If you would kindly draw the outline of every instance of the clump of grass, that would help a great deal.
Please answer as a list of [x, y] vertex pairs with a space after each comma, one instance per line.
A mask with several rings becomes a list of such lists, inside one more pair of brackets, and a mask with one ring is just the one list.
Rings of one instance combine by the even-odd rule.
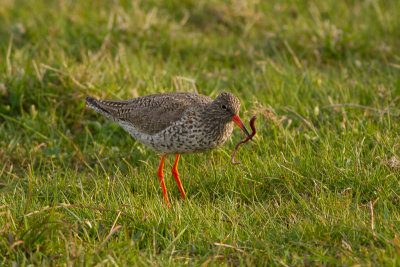
[[[202, 265], [399, 265], [399, 260], [399, 120], [399, 41], [398, 37], [400, 1], [351, 2], [330, 0], [323, 3], [283, 1], [273, 3], [262, 1], [225, 2], [215, 1], [169, 1], [162, 3], [151, 1], [89, 2], [3, 1], [0, 11], [0, 252], [2, 264], [71, 265], [87, 264], [128, 265]], [[243, 101], [241, 115], [247, 121], [253, 114], [258, 116], [256, 141], [240, 148], [239, 155], [242, 166], [230, 166], [229, 160], [234, 144], [243, 137], [237, 130], [226, 145], [212, 152], [183, 156], [180, 171], [188, 199], [183, 202], [169, 172], [165, 179], [171, 200], [171, 211], [165, 208], [156, 173], [159, 159], [157, 155], [139, 144], [120, 128], [84, 108], [84, 97], [90, 95], [108, 99], [127, 99], [135, 96], [170, 91], [194, 91], [214, 97], [223, 90], [231, 91]], [[171, 169], [172, 159], [168, 159], [166, 169]]]

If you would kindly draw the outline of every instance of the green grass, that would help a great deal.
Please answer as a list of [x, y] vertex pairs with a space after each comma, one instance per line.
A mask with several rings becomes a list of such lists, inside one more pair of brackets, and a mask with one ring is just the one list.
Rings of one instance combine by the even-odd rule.
[[[400, 266], [400, 153], [399, 149], [400, 79], [400, 1], [292, 1], [197, 1], [76, 1], [0, 0], [0, 264], [69, 265], [265, 265], [371, 265]], [[171, 201], [171, 210], [165, 207], [156, 173], [160, 157], [137, 142], [121, 129], [85, 107], [84, 97], [89, 95], [109, 99], [123, 99], [160, 92], [195, 91], [213, 97], [225, 90], [235, 93], [242, 101], [241, 116], [246, 123], [252, 115], [258, 115], [255, 142], [241, 146], [237, 158], [243, 165], [230, 166], [230, 156], [236, 143], [243, 135], [238, 128], [224, 147], [207, 153], [182, 156], [179, 169], [188, 198], [183, 202], [170, 172], [173, 156], [168, 157], [165, 178]], [[325, 107], [334, 104], [350, 104], [363, 106]]]

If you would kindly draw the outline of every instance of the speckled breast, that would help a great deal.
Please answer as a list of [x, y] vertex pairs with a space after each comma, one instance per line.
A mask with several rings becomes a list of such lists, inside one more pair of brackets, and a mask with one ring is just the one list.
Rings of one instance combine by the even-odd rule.
[[175, 154], [198, 153], [214, 149], [225, 143], [228, 138], [231, 134], [233, 129], [233, 122], [229, 122], [222, 124], [216, 125], [196, 123], [184, 123], [178, 122], [159, 133], [152, 135], [137, 134], [133, 135], [131, 131], [129, 131], [138, 141], [148, 146], [156, 152], [167, 154]]

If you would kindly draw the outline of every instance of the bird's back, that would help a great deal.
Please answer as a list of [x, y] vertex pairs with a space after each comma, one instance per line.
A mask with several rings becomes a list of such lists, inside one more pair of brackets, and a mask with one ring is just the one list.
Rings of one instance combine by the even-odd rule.
[[190, 106], [206, 104], [212, 102], [212, 99], [203, 95], [192, 93], [171, 92], [169, 93], [157, 94], [144, 96], [127, 100], [118, 100], [104, 101], [89, 97], [86, 98], [86, 102], [87, 106], [113, 120], [117, 122], [127, 123], [133, 126], [140, 132], [151, 135], [158, 133], [165, 129], [177, 121], [181, 119], [185, 112]]

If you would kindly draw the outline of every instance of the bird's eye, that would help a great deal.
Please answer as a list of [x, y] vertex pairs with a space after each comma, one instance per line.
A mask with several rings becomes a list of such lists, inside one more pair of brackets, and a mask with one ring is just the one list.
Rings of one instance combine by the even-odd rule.
[[225, 110], [227, 109], [226, 105], [222, 105], [221, 108]]

